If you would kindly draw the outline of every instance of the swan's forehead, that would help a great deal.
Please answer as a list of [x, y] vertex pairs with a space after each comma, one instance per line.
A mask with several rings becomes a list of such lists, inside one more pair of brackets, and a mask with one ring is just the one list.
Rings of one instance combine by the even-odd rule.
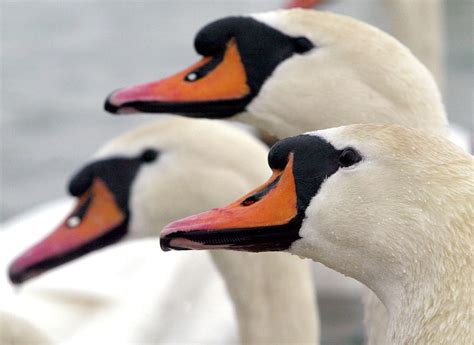
[[207, 129], [208, 137], [216, 136], [218, 130], [214, 129], [210, 121], [202, 120], [195, 120], [178, 117], [170, 117], [142, 125], [111, 140], [101, 147], [94, 156], [94, 158], [101, 158], [114, 155], [135, 156], [140, 153], [149, 148], [167, 152], [182, 148], [190, 151], [193, 147], [192, 143], [197, 137], [201, 137], [201, 140], [208, 140], [202, 137], [202, 132]]
[[147, 124], [125, 133], [109, 141], [97, 151], [93, 158], [97, 159], [120, 155], [121, 156], [136, 156], [147, 149], [163, 150], [172, 146], [178, 132], [175, 125], [173, 125], [173, 121], [169, 121], [165, 120]]
[[303, 36], [312, 40], [314, 44], [328, 44], [347, 41], [352, 43], [354, 39], [363, 40], [367, 43], [366, 39], [372, 36], [377, 36], [378, 45], [383, 42], [382, 36], [390, 37], [381, 31], [367, 24], [349, 17], [326, 12], [321, 12], [312, 10], [292, 9], [290, 10], [281, 10], [269, 12], [250, 14], [251, 17], [281, 32], [290, 36]]
[[359, 151], [363, 156], [369, 156], [374, 159], [379, 158], [395, 157], [399, 160], [409, 160], [416, 159], [417, 161], [422, 160], [427, 147], [431, 145], [426, 142], [430, 142], [434, 145], [438, 146], [439, 139], [435, 137], [425, 134], [419, 130], [391, 124], [359, 124], [327, 129], [308, 133], [310, 135], [320, 136], [332, 144], [335, 148], [340, 149], [347, 147], [353, 147]]
[[346, 147], [352, 147], [358, 150], [362, 155], [374, 158], [381, 155], [394, 154], [398, 152], [399, 144], [411, 139], [403, 129], [402, 131], [400, 126], [396, 125], [391, 125], [365, 124], [363, 125], [352, 125], [333, 128], [312, 132], [309, 134], [320, 136], [329, 142], [338, 149], [342, 149]]
[[153, 149], [159, 151], [164, 156], [175, 161], [211, 162], [215, 165], [219, 165], [221, 160], [226, 162], [233, 157], [237, 160], [251, 160], [249, 156], [265, 157], [267, 151], [265, 145], [244, 129], [235, 127], [224, 121], [201, 119], [191, 119], [183, 117], [171, 117], [166, 119], [149, 123], [128, 132], [108, 142], [94, 155], [92, 159], [102, 159], [118, 155], [128, 157], [135, 157], [147, 149]]
[[[302, 36], [312, 40], [316, 44], [314, 35], [316, 27], [315, 25], [309, 26], [295, 20], [295, 10], [285, 11], [287, 10], [281, 10], [277, 11], [267, 12], [251, 14], [250, 17], [264, 24], [289, 36]], [[302, 13], [302, 17], [308, 17], [306, 13]]]
[[114, 156], [133, 157], [141, 154], [144, 150], [151, 149], [161, 151], [163, 146], [160, 141], [155, 138], [151, 137], [144, 137], [138, 138], [131, 139], [133, 138], [118, 138], [113, 140], [109, 142], [100, 149], [92, 158], [96, 160]]

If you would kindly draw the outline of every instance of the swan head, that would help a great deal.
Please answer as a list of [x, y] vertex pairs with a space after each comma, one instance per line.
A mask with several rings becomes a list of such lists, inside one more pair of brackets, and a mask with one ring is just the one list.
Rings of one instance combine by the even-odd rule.
[[227, 206], [215, 209], [170, 223], [161, 233], [161, 245], [163, 249], [228, 249], [260, 252], [282, 250], [313, 259], [354, 278], [377, 290], [374, 277], [388, 277], [380, 281], [398, 284], [422, 265], [431, 266], [436, 252], [445, 252], [452, 238], [448, 232], [437, 227], [450, 223], [449, 217], [457, 217], [458, 211], [446, 212], [452, 206], [453, 194], [460, 192], [456, 198], [464, 198], [466, 210], [473, 206], [468, 191], [450, 189], [447, 175], [459, 180], [454, 171], [463, 164], [468, 164], [470, 170], [464, 170], [464, 179], [468, 182], [473, 170], [472, 158], [444, 139], [424, 134], [420, 131], [393, 125], [354, 125], [309, 133], [281, 140], [269, 151], [268, 162], [274, 173], [267, 183]]
[[[46, 271], [89, 253], [120, 241], [157, 236], [164, 225], [175, 219], [207, 209], [232, 200], [227, 194], [218, 192], [227, 189], [234, 198], [258, 181], [263, 181], [267, 175], [268, 169], [262, 161], [267, 153], [266, 147], [255, 138], [241, 130], [217, 121], [184, 119], [179, 117], [166, 119], [140, 127], [112, 140], [100, 149], [69, 181], [69, 194], [76, 198], [76, 206], [55, 230], [12, 262], [9, 269], [10, 281], [19, 284]], [[257, 166], [254, 171], [244, 171], [241, 163]]]
[[310, 10], [293, 9], [220, 19], [207, 25], [197, 33], [194, 44], [196, 51], [204, 57], [200, 62], [172, 76], [159, 81], [126, 88], [113, 92], [106, 100], [105, 109], [113, 113], [147, 112], [152, 113], [170, 112], [195, 117], [225, 118], [230, 117], [268, 129], [272, 134], [282, 137], [301, 133], [303, 128], [328, 128], [354, 123], [396, 123], [412, 127], [441, 130], [446, 122], [443, 106], [437, 86], [427, 69], [399, 42], [387, 34], [369, 25], [345, 16]]

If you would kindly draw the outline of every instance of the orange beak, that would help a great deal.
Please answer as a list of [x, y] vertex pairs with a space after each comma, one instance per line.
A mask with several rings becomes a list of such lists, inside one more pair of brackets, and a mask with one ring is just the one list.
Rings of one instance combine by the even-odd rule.
[[225, 50], [221, 55], [210, 57], [204, 57], [201, 61], [174, 75], [159, 81], [121, 89], [112, 93], [106, 100], [105, 109], [112, 113], [120, 113], [143, 112], [161, 113], [165, 112], [185, 114], [191, 116], [200, 116], [200, 114], [223, 116], [234, 114], [242, 109], [247, 103], [247, 99], [250, 93], [245, 68], [242, 62], [235, 39], [231, 39], [227, 45]]
[[49, 235], [24, 253], [11, 264], [9, 270], [10, 280], [15, 284], [19, 284], [52, 268], [62, 264], [93, 250], [100, 248], [116, 241], [126, 234], [127, 214], [118, 207], [114, 197], [104, 182], [97, 177], [89, 190], [80, 197], [76, 206], [69, 216]]
[[299, 237], [298, 233], [301, 222], [301, 218], [298, 214], [296, 189], [293, 173], [293, 156], [291, 155], [284, 171], [275, 171], [268, 182], [234, 202], [222, 208], [218, 208], [179, 220], [167, 225], [161, 233], [161, 246], [163, 250], [178, 249], [215, 249], [220, 248], [250, 251], [270, 251], [286, 249]]

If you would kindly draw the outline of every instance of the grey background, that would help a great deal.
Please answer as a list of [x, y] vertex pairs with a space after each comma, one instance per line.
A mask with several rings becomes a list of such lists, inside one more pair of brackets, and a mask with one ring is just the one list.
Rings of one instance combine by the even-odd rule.
[[[67, 178], [106, 140], [150, 118], [149, 116], [113, 117], [102, 111], [103, 100], [109, 92], [119, 87], [156, 79], [183, 68], [197, 60], [192, 44], [195, 32], [203, 25], [216, 18], [227, 15], [277, 9], [283, 1], [175, 1], [2, 1], [1, 6], [1, 148], [0, 221], [34, 205], [64, 195]], [[472, 1], [452, 0], [446, 3], [446, 56], [447, 68], [446, 99], [451, 121], [472, 128]], [[320, 8], [354, 16], [389, 31], [381, 0], [333, 0]]]

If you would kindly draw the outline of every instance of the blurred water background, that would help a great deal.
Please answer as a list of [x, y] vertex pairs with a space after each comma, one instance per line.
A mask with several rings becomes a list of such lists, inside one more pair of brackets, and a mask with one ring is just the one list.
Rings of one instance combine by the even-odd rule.
[[[158, 79], [183, 68], [199, 59], [192, 46], [195, 32], [206, 23], [223, 16], [276, 9], [282, 5], [281, 1], [45, 1], [1, 1], [1, 90], [0, 94], [1, 118], [1, 147], [0, 221], [45, 201], [64, 196], [68, 179], [95, 150], [107, 140], [143, 122], [153, 120], [149, 115], [129, 117], [113, 117], [102, 110], [103, 101], [109, 92], [120, 87]], [[460, 125], [472, 132], [472, 66], [473, 62], [472, 37], [472, 0], [453, 0], [445, 2], [445, 75], [444, 94], [450, 121]], [[353, 299], [345, 300], [338, 297], [325, 296], [319, 300], [323, 318], [323, 344], [345, 343], [350, 339], [357, 344], [362, 338], [360, 301]], [[333, 0], [319, 8], [357, 17], [389, 32], [390, 28], [381, 0]]]
[[[18, 212], [51, 199], [64, 196], [67, 179], [104, 141], [151, 118], [147, 115], [132, 117], [113, 117], [102, 110], [103, 100], [109, 92], [119, 87], [156, 79], [179, 70], [198, 59], [192, 45], [194, 35], [199, 28], [210, 21], [223, 16], [275, 9], [281, 6], [282, 0], [264, 1], [37, 1], [1, 1], [1, 187], [0, 220], [4, 220]], [[472, 65], [473, 61], [472, 38], [472, 0], [452, 0], [445, 3], [445, 60], [446, 64], [445, 97], [450, 121], [472, 129]], [[332, 0], [319, 8], [353, 16], [390, 31], [382, 0]]]

